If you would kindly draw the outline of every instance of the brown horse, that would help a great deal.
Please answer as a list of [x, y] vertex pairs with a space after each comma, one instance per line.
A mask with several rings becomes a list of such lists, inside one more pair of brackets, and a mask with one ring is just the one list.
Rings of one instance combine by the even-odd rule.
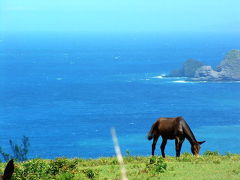
[[4, 169], [4, 174], [2, 175], [0, 175], [0, 180], [11, 180], [12, 175], [14, 171], [14, 164], [13, 160], [10, 160], [6, 166], [5, 171]]
[[148, 134], [148, 140], [149, 140], [153, 139], [152, 148], [152, 156], [154, 156], [155, 147], [159, 136], [162, 136], [162, 143], [160, 147], [161, 149], [162, 156], [165, 157], [165, 152], [164, 152], [166, 144], [168, 139], [175, 139], [176, 153], [176, 157], [179, 157], [183, 141], [187, 138], [191, 145], [191, 150], [193, 154], [194, 155], [198, 156], [199, 154], [200, 148], [200, 144], [204, 143], [205, 141], [198, 142], [190, 128], [186, 122], [182, 117], [170, 118], [166, 118], [162, 117], [157, 120], [152, 126]]

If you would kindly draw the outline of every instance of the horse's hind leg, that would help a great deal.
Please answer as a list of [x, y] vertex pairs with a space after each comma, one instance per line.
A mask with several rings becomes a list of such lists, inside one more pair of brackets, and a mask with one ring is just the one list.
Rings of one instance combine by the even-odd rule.
[[154, 156], [154, 153], [157, 141], [159, 137], [155, 137], [155, 135], [153, 140], [152, 147], [152, 156]]
[[165, 147], [167, 143], [167, 139], [163, 138], [162, 139], [162, 143], [160, 147], [161, 149], [162, 157], [165, 158]]

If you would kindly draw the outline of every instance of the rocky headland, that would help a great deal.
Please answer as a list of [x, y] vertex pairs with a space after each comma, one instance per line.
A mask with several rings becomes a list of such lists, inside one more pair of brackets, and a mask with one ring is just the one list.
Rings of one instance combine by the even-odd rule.
[[170, 73], [169, 73], [168, 77], [186, 77], [189, 79], [187, 80], [196, 81], [240, 81], [240, 50], [231, 50], [226, 54], [224, 58], [216, 68], [214, 68], [208, 65], [205, 65], [199, 61], [191, 59], [184, 62], [183, 66], [179, 69], [175, 70]]

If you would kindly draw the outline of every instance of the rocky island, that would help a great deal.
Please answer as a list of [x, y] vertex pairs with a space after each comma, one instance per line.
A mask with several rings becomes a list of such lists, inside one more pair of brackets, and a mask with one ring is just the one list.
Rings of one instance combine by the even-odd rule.
[[231, 50], [226, 54], [224, 58], [216, 68], [212, 68], [211, 66], [207, 65], [205, 65], [199, 61], [191, 59], [184, 62], [182, 68], [173, 71], [167, 76], [170, 77], [186, 77], [191, 81], [240, 81], [240, 50]]

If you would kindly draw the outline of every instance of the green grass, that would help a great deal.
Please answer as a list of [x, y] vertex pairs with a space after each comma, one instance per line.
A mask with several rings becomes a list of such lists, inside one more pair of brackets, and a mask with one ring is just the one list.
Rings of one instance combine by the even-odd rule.
[[[177, 159], [174, 157], [166, 157], [164, 160], [160, 157], [138, 157], [130, 156], [124, 157], [124, 160], [127, 171], [128, 178], [133, 180], [156, 179], [167, 180], [171, 179], [184, 180], [213, 180], [240, 179], [240, 155], [236, 154], [219, 155], [217, 152], [211, 152], [207, 151], [203, 156], [195, 157], [187, 153], [182, 155]], [[77, 159], [58, 158], [54, 160], [35, 159], [19, 163], [15, 163], [15, 171], [13, 179], [22, 180], [32, 180], [41, 179], [45, 180], [50, 179], [67, 180], [74, 179], [72, 180], [87, 179], [120, 179], [120, 170], [116, 157], [107, 157], [109, 158], [89, 159], [83, 159], [75, 158]], [[3, 172], [6, 163], [0, 163], [0, 171]]]

